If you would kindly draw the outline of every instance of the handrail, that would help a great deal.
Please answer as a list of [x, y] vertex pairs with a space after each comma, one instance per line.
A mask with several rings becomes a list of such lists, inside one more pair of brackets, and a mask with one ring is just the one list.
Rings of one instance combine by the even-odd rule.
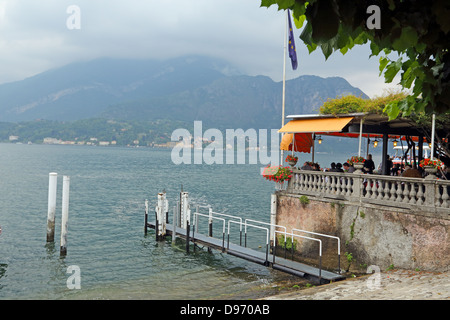
[[[293, 242], [294, 237], [297, 237], [311, 240], [319, 242], [319, 284], [321, 280], [322, 258], [322, 241], [319, 239], [309, 237], [305, 236], [297, 235], [292, 232], [290, 234], [292, 238], [292, 244]], [[275, 263], [275, 251], [273, 254], [273, 263]], [[282, 233], [278, 231], [276, 231], [274, 232], [280, 233]], [[274, 247], [275, 249], [275, 246]]]
[[293, 232], [295, 231], [302, 232], [310, 234], [317, 235], [325, 237], [337, 239], [338, 243], [338, 266], [339, 274], [341, 273], [340, 266], [340, 238], [336, 236], [332, 236], [330, 235], [313, 232], [299, 229], [293, 228], [292, 231]]
[[[217, 217], [211, 217], [208, 215], [203, 214], [196, 212], [193, 213], [194, 217], [196, 215], [204, 216], [210, 218], [219, 220], [223, 221], [223, 231], [222, 248], [222, 252], [224, 252], [225, 232], [225, 219]], [[193, 233], [192, 237], [195, 245], [195, 241], [194, 232], [195, 228], [193, 228]], [[195, 222], [195, 219], [194, 220]], [[195, 246], [194, 247], [195, 249]]]
[[225, 216], [227, 217], [239, 219], [240, 223], [240, 245], [242, 245], [242, 218], [240, 217], [235, 216], [222, 213], [220, 213], [212, 211], [211, 213], [214, 215], [215, 214]]
[[[266, 254], [265, 265], [268, 265], [268, 258], [269, 240], [269, 230], [270, 229], [259, 226], [253, 225], [251, 224], [246, 224], [246, 226], [249, 225], [248, 226], [264, 230], [266, 230]], [[230, 223], [238, 223], [237, 221], [229, 220], [228, 223], [228, 236], [227, 249], [229, 249], [229, 241], [230, 227]]]
[[[245, 228], [245, 232], [246, 230], [247, 221], [249, 221], [263, 224], [272, 226], [277, 227], [284, 228], [285, 232], [286, 235], [287, 233], [287, 228], [285, 226], [273, 224], [271, 223], [264, 222], [251, 219], [245, 219], [244, 224]], [[274, 233], [275, 235], [275, 232]]]
[[247, 240], [247, 232], [246, 227], [247, 221], [249, 221], [263, 224], [273, 226], [275, 227], [274, 230], [274, 244], [275, 242], [275, 233], [276, 229], [275, 228], [277, 227], [284, 228], [284, 232], [285, 236], [284, 238], [285, 246], [285, 258], [286, 256], [286, 246], [287, 232], [287, 228], [284, 226], [274, 224], [260, 221], [255, 220], [251, 219], [245, 219], [244, 224], [245, 222], [245, 246], [246, 248]]

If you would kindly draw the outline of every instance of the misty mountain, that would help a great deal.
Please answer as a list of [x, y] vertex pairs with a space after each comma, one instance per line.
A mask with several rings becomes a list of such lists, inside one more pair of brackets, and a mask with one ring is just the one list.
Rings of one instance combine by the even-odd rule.
[[[99, 59], [87, 62], [80, 62], [47, 71], [21, 81], [0, 85], [0, 121], [16, 122], [43, 119], [67, 121], [97, 117], [120, 120], [152, 120], [163, 119], [187, 121], [202, 120], [205, 126], [221, 128], [278, 128], [281, 122], [282, 82], [275, 82], [268, 77], [240, 75], [238, 71], [225, 61], [217, 59], [197, 56], [188, 56], [164, 61], [144, 60]], [[368, 98], [362, 91], [352, 86], [344, 79], [339, 77], [325, 78], [314, 76], [301, 76], [295, 79], [286, 81], [286, 115], [316, 113], [321, 104], [329, 98], [350, 94]]]

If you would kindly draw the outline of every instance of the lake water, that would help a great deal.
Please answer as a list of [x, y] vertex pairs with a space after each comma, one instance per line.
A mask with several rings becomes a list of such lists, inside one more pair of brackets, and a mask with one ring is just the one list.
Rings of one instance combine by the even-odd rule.
[[[140, 148], [0, 144], [0, 225], [2, 229], [0, 236], [0, 299], [224, 299], [255, 298], [268, 293], [271, 287], [282, 281], [289, 280], [291, 276], [215, 251], [211, 254], [204, 249], [188, 255], [181, 240], [173, 246], [170, 239], [156, 243], [153, 230], [144, 236], [144, 199], [150, 201], [150, 216], [152, 220], [158, 192], [166, 190], [170, 208], [174, 206], [182, 185], [192, 201], [198, 204], [210, 204], [215, 211], [268, 222], [270, 218], [270, 196], [274, 191], [274, 183], [264, 180], [260, 174], [261, 165], [174, 165], [171, 160], [171, 150]], [[55, 243], [46, 243], [48, 172], [58, 172], [58, 184]], [[70, 175], [70, 195], [67, 257], [60, 257], [62, 175]], [[69, 289], [66, 282], [72, 273], [67, 273], [68, 266], [78, 266], [80, 270], [81, 289]], [[254, 234], [248, 245], [256, 248], [264, 242], [265, 234]], [[324, 155], [317, 155], [324, 163], [330, 162]]]

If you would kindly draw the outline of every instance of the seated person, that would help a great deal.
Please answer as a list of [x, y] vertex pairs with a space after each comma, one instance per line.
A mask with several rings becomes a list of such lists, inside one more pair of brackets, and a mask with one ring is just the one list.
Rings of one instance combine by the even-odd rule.
[[421, 178], [422, 178], [422, 174], [420, 172], [415, 166], [411, 167], [412, 166], [407, 165], [405, 171], [400, 175], [403, 177]]
[[352, 173], [356, 170], [355, 169], [352, 165], [351, 167], [350, 164], [346, 162], [343, 165], [344, 172]]

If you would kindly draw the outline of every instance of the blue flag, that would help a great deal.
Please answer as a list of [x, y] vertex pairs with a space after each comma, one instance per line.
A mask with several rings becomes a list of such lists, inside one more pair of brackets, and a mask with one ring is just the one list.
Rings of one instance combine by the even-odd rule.
[[289, 34], [289, 56], [291, 60], [293, 70], [296, 70], [298, 65], [297, 56], [295, 47], [294, 36], [291, 22], [289, 8], [288, 10], [288, 14]]

